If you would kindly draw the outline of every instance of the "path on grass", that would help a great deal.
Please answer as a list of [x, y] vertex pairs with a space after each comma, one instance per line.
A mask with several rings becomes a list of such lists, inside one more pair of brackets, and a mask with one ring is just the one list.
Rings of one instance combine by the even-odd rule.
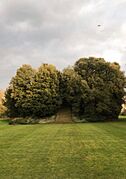
[[73, 123], [72, 118], [72, 116], [71, 109], [67, 107], [66, 108], [62, 107], [64, 108], [61, 108], [57, 114], [56, 121], [56, 123]]

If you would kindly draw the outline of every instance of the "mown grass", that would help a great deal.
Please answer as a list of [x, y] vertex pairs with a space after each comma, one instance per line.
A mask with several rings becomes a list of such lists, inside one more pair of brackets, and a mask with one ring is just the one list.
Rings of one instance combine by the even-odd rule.
[[68, 179], [126, 179], [126, 120], [122, 120], [119, 122], [94, 123], [74, 124], [51, 124], [29, 125], [8, 125], [8, 121], [1, 121], [0, 124], [0, 179]]

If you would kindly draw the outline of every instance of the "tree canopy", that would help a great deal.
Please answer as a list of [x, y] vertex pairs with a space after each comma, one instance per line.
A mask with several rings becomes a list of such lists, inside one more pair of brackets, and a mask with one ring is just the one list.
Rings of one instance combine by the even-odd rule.
[[59, 73], [55, 67], [56, 66], [45, 64], [44, 64], [40, 66], [34, 77], [34, 81], [32, 85], [32, 91], [31, 89], [32, 95], [32, 107], [33, 115], [36, 116], [41, 117], [51, 115], [55, 113], [58, 109], [61, 103], [60, 91], [59, 84]]
[[124, 95], [124, 90], [125, 80], [124, 73], [120, 71], [120, 67], [118, 63], [114, 63], [106, 62], [104, 59], [100, 58], [95, 58], [91, 57], [89, 58], [82, 58], [77, 61], [74, 66], [74, 70], [84, 79], [82, 80], [86, 80], [89, 88], [90, 88], [89, 93], [90, 98], [89, 99], [85, 106], [83, 106], [82, 113], [82, 115], [86, 115], [92, 118], [92, 119], [95, 117], [100, 120], [100, 118], [102, 119], [106, 118], [107, 119], [115, 119], [117, 118], [119, 114], [121, 109], [122, 99]]
[[89, 120], [96, 120], [117, 119], [118, 116], [121, 110], [122, 99], [124, 95], [125, 78], [124, 74], [120, 69], [119, 63], [113, 63], [107, 62], [102, 58], [98, 58], [90, 57], [88, 58], [82, 58], [77, 61], [76, 62], [73, 67], [70, 67], [63, 70], [63, 72], [58, 71], [54, 65], [42, 64], [39, 68], [35, 70], [29, 65], [24, 65], [18, 69], [16, 75], [12, 79], [8, 88], [6, 91], [5, 96], [6, 99], [5, 104], [7, 107], [9, 116], [27, 116], [42, 117], [52, 115], [57, 112], [61, 105], [69, 105], [71, 108], [73, 113], [81, 117], [85, 117]]
[[13, 77], [7, 90], [6, 91], [5, 96], [6, 100], [5, 104], [7, 107], [8, 111], [8, 115], [11, 116], [27, 116], [31, 115], [31, 94], [32, 96], [31, 88], [33, 81], [35, 73], [35, 70], [29, 65], [24, 65], [18, 69], [16, 74], [15, 77]]
[[59, 81], [58, 72], [54, 66], [52, 65], [44, 64], [43, 63], [38, 70], [34, 70], [30, 65], [24, 65], [18, 69], [16, 75], [12, 79], [8, 88], [5, 95], [6, 99], [5, 105], [7, 106], [8, 110], [8, 115], [13, 117], [18, 116], [32, 116], [41, 117], [53, 114], [58, 108], [59, 104], [61, 103], [60, 99], [59, 88]]

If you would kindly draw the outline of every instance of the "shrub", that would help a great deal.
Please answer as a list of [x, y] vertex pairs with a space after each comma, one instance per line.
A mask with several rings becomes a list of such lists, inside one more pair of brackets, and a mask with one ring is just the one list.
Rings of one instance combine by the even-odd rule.
[[39, 120], [31, 118], [13, 118], [15, 119], [10, 119], [9, 122], [10, 125], [21, 124], [38, 124], [39, 122]]

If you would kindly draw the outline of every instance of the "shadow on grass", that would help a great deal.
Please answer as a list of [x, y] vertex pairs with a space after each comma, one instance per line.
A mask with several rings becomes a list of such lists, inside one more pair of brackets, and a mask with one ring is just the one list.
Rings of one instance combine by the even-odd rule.
[[9, 119], [0, 119], [0, 124], [8, 124], [9, 123]]
[[[75, 123], [109, 123], [109, 122], [124, 122], [124, 123], [126, 122], [126, 116], [125, 115], [120, 115], [118, 118], [118, 119], [108, 119], [108, 120], [101, 120], [101, 119], [98, 120], [97, 118], [96, 119], [95, 118], [93, 119], [91, 118], [91, 119], [90, 118], [87, 119], [87, 118], [84, 118], [83, 120], [78, 120], [78, 121], [75, 121]], [[90, 120], [89, 119], [90, 119]]]
[[[126, 116], [122, 115], [120, 115], [118, 119], [114, 120], [100, 121], [91, 121], [89, 122], [85, 120], [83, 120], [85, 121], [81, 120], [79, 122], [77, 121], [73, 121], [76, 123], [102, 123], [106, 122], [104, 123], [111, 122], [126, 122]], [[9, 118], [7, 119], [8, 118], [3, 119], [5, 118], [0, 118], [0, 124], [9, 124], [10, 119]], [[51, 124], [56, 124], [54, 123], [50, 123]], [[48, 123], [48, 124], [49, 124], [49, 123]]]

